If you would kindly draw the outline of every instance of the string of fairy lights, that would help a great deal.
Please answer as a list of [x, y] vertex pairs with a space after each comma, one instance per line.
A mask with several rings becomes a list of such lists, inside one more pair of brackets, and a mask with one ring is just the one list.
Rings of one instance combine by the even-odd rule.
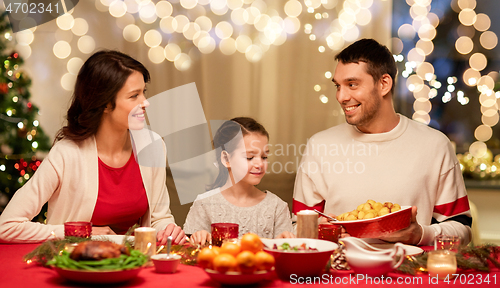
[[[121, 29], [123, 37], [126, 41], [148, 46], [148, 58], [152, 63], [160, 64], [166, 61], [172, 62], [179, 71], [187, 71], [192, 65], [195, 53], [210, 54], [218, 49], [223, 55], [244, 54], [249, 62], [259, 62], [270, 47], [281, 45], [296, 33], [305, 33], [310, 41], [317, 45], [318, 53], [340, 50], [347, 44], [359, 38], [362, 27], [371, 24], [373, 0], [295, 0], [270, 2], [261, 0], [172, 0], [168, 1], [134, 0], [94, 0], [97, 11], [108, 13], [116, 19], [116, 25]], [[489, 31], [491, 21], [488, 15], [475, 12], [476, 0], [451, 0], [451, 8], [459, 14], [460, 26], [456, 29], [460, 37], [456, 40], [455, 47], [458, 52], [469, 57], [469, 67], [461, 77], [450, 75], [445, 83], [438, 81], [432, 63], [426, 61], [426, 57], [434, 51], [434, 38], [440, 21], [437, 14], [430, 12], [432, 0], [406, 0], [412, 20], [411, 24], [403, 24], [398, 30], [398, 38], [393, 38], [392, 48], [396, 62], [404, 62], [405, 69], [401, 74], [405, 79], [406, 86], [414, 95], [414, 110], [413, 119], [429, 124], [432, 107], [430, 100], [439, 96], [444, 104], [454, 99], [466, 106], [470, 100], [463, 91], [456, 91], [455, 85], [460, 78], [468, 86], [476, 86], [480, 94], [482, 124], [476, 128], [474, 135], [477, 141], [470, 146], [470, 152], [479, 155], [486, 150], [486, 143], [492, 136], [492, 128], [499, 120], [497, 99], [500, 98], [500, 93], [493, 90], [498, 72], [483, 73], [489, 60], [482, 52], [472, 53], [474, 46], [473, 35], [481, 33], [479, 38], [482, 49], [490, 50], [496, 47], [498, 39], [494, 31]], [[84, 54], [93, 53], [96, 46], [95, 40], [88, 32], [90, 27], [86, 19], [73, 17], [71, 10], [57, 18], [56, 42], [53, 46], [53, 53], [57, 58], [67, 61], [67, 71], [61, 78], [61, 86], [68, 91], [72, 91], [78, 71], [83, 63], [82, 57], [74, 56], [79, 51]], [[16, 50], [25, 58], [30, 57], [36, 27], [16, 33]], [[327, 88], [320, 81], [311, 88], [319, 94], [319, 100], [323, 103], [328, 103]], [[402, 55], [403, 45], [402, 39], [415, 39], [419, 39], [406, 55]], [[333, 73], [328, 70], [323, 73], [326, 79], [331, 79]], [[444, 84], [447, 88], [443, 95], [438, 95], [438, 91]]]
[[[469, 68], [464, 72], [463, 77], [464, 83], [470, 86], [476, 86], [480, 93], [479, 100], [481, 107], [482, 119], [481, 117], [482, 124], [475, 129], [474, 134], [477, 141], [471, 144], [469, 151], [472, 155], [479, 158], [483, 156], [487, 153], [487, 145], [484, 143], [489, 140], [493, 134], [492, 127], [498, 123], [499, 119], [497, 99], [500, 98], [500, 92], [494, 92], [495, 81], [498, 77], [498, 72], [492, 71], [485, 75], [481, 75], [488, 63], [487, 57], [482, 52], [477, 52], [469, 56]], [[480, 33], [479, 41], [482, 49], [490, 50], [496, 47], [498, 43], [498, 36], [492, 31], [488, 31], [491, 25], [491, 21], [488, 15], [480, 13], [476, 14], [475, 9], [477, 4], [475, 0], [461, 0], [453, 3], [452, 8], [459, 13], [459, 20], [462, 24], [458, 29], [462, 35], [457, 40], [455, 44], [456, 49], [460, 54], [468, 55], [473, 51], [474, 45], [472, 38], [476, 32]]]
[[[439, 24], [439, 17], [434, 13], [430, 12], [431, 8], [431, 0], [406, 0], [407, 4], [410, 5], [410, 15], [413, 20], [412, 24], [403, 24], [398, 30], [398, 36], [403, 39], [406, 38], [413, 39], [418, 36], [418, 40], [413, 48], [409, 50], [406, 58], [405, 69], [401, 74], [406, 80], [407, 89], [412, 92], [415, 99], [413, 106], [414, 110], [413, 119], [424, 123], [429, 124], [431, 120], [429, 114], [432, 108], [431, 99], [437, 96], [437, 91], [442, 85], [436, 78], [434, 67], [430, 62], [426, 62], [426, 57], [433, 52], [434, 48], [433, 40], [436, 35], [436, 29]], [[401, 51], [403, 44], [401, 40], [396, 38], [393, 42], [394, 49]], [[394, 59], [399, 62], [403, 62], [404, 57], [398, 52]]]
[[470, 100], [461, 89], [456, 92], [456, 83], [460, 77], [466, 85], [477, 88], [480, 94], [479, 99], [481, 106], [482, 124], [475, 129], [474, 134], [477, 141], [470, 145], [469, 152], [475, 157], [480, 158], [488, 152], [486, 143], [493, 135], [492, 127], [498, 123], [499, 119], [497, 99], [500, 98], [500, 92], [494, 92], [494, 84], [499, 72], [493, 71], [486, 74], [484, 70], [488, 63], [487, 57], [481, 52], [472, 53], [474, 46], [473, 38], [476, 32], [481, 33], [479, 38], [480, 48], [486, 50], [490, 50], [496, 47], [498, 43], [497, 35], [492, 31], [488, 31], [491, 25], [491, 20], [487, 14], [475, 12], [477, 0], [452, 0], [450, 4], [452, 9], [458, 13], [459, 26], [457, 30], [459, 37], [455, 43], [455, 48], [458, 53], [468, 56], [469, 67], [461, 77], [449, 76], [445, 84], [438, 81], [432, 63], [426, 62], [426, 57], [433, 52], [434, 46], [432, 41], [436, 35], [436, 29], [439, 24], [439, 17], [430, 11], [432, 0], [405, 0], [410, 7], [409, 11], [413, 20], [413, 24], [402, 24], [398, 30], [398, 38], [393, 39], [393, 49], [396, 61], [403, 62], [405, 57], [400, 54], [403, 49], [403, 43], [400, 39], [410, 39], [419, 38], [414, 48], [410, 50], [406, 56], [405, 68], [401, 75], [406, 79], [406, 87], [412, 92], [415, 99], [413, 104], [414, 112], [412, 119], [428, 124], [432, 121], [429, 114], [433, 107], [429, 100], [438, 96], [438, 89], [447, 84], [446, 91], [440, 98], [443, 103], [451, 102], [455, 93], [458, 102], [462, 105], [467, 105]]

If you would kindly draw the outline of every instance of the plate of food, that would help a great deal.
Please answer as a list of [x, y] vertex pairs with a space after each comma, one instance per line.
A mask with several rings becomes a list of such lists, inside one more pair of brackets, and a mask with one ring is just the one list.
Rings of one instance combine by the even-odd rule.
[[271, 279], [274, 269], [270, 270], [256, 271], [253, 273], [247, 274], [239, 272], [234, 272], [230, 271], [225, 273], [220, 273], [214, 270], [209, 269], [205, 269], [205, 271], [209, 276], [214, 281], [224, 285], [247, 285], [259, 283], [259, 282]]
[[98, 284], [116, 283], [128, 281], [136, 277], [144, 265], [147, 261], [147, 257], [138, 250], [131, 250], [125, 246], [108, 241], [91, 241], [80, 242], [71, 252], [64, 251], [59, 255], [57, 255], [51, 260], [47, 264], [52, 267], [62, 277], [75, 282]]
[[338, 215], [336, 224], [342, 225], [350, 236], [361, 238], [376, 238], [381, 237], [389, 233], [397, 231], [409, 227], [411, 220], [411, 206], [402, 206], [388, 202], [382, 203], [369, 200], [367, 202], [358, 206], [355, 210]]
[[135, 239], [135, 237], [134, 236], [116, 235], [95, 235], [91, 237], [92, 240], [101, 241], [109, 241], [118, 244], [124, 244], [125, 237], [128, 241], [129, 241], [133, 243]]

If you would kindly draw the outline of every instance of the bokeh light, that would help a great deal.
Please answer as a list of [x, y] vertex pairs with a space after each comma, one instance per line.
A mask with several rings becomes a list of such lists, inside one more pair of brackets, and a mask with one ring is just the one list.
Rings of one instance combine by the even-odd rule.
[[498, 38], [496, 34], [494, 32], [490, 31], [485, 31], [487, 32], [482, 33], [480, 37], [480, 42], [482, 46], [486, 49], [492, 49], [496, 47], [498, 43]]
[[455, 43], [455, 47], [458, 52], [465, 55], [471, 52], [474, 47], [474, 44], [471, 38], [465, 36], [461, 36], [463, 37], [458, 38], [456, 42]]
[[156, 30], [152, 29], [151, 29], [144, 34], [144, 41], [147, 46], [152, 48], [160, 45], [162, 41], [162, 37], [161, 33]]
[[140, 28], [136, 25], [134, 24], [130, 24], [125, 27], [123, 31], [123, 36], [126, 41], [131, 42], [135, 42], [139, 40], [141, 36], [141, 32]]
[[77, 57], [74, 57], [70, 59], [67, 64], [67, 69], [70, 74], [77, 75], [84, 62], [81, 58]]
[[64, 89], [68, 91], [72, 91], [74, 88], [76, 80], [76, 75], [74, 75], [70, 73], [65, 73], [61, 78], [61, 85], [63, 88]]
[[156, 64], [162, 63], [165, 59], [164, 52], [164, 48], [160, 46], [156, 46], [149, 49], [148, 53], [148, 57], [150, 60], [152, 62]]
[[56, 42], [53, 47], [53, 52], [56, 57], [60, 59], [64, 59], [68, 57], [71, 53], [71, 47], [69, 43], [61, 40], [61, 41]]
[[491, 25], [491, 20], [489, 16], [485, 14], [481, 13], [480, 12], [477, 16], [476, 22], [474, 24], [474, 28], [479, 31], [485, 31], [489, 29]]
[[480, 125], [475, 129], [474, 134], [475, 138], [480, 141], [485, 142], [489, 140], [492, 136], [493, 132], [491, 127], [486, 125]]
[[82, 53], [88, 54], [92, 53], [95, 49], [95, 41], [92, 36], [86, 35], [84, 36], [83, 36], [79, 39], [77, 44], [79, 49]]
[[474, 53], [469, 59], [469, 64], [472, 69], [479, 71], [481, 71], [486, 68], [487, 62], [488, 64], [487, 59], [485, 55], [481, 53]]
[[58, 27], [62, 30], [69, 30], [73, 27], [75, 22], [73, 16], [70, 14], [65, 14], [56, 18], [56, 23]]
[[71, 29], [72, 32], [77, 36], [81, 36], [85, 35], [88, 31], [89, 27], [87, 22], [85, 19], [81, 18], [77, 18], [75, 19], [74, 20], [74, 25]]

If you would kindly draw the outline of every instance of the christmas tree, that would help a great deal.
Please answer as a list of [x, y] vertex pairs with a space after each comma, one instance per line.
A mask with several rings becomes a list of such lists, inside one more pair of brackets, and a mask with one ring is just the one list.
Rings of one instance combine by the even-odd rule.
[[15, 192], [30, 178], [37, 169], [41, 161], [37, 156], [37, 152], [48, 151], [50, 147], [50, 140], [44, 133], [36, 119], [38, 108], [30, 102], [30, 94], [29, 89], [31, 81], [21, 69], [23, 61], [19, 54], [12, 49], [14, 43], [12, 30], [6, 12], [0, 14], [0, 212], [2, 211]]

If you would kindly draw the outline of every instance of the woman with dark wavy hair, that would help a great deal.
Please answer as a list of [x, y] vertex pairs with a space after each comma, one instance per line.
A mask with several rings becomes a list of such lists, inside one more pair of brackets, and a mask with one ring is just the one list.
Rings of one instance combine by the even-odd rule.
[[[35, 242], [64, 237], [64, 221], [92, 221], [92, 235], [123, 234], [136, 223], [142, 226], [152, 226], [157, 230], [158, 240], [165, 244], [167, 236], [173, 236], [175, 243], [184, 243], [185, 235], [180, 227], [176, 226], [169, 208], [169, 198], [165, 183], [166, 177], [165, 167], [146, 167], [138, 164], [133, 152], [135, 143], [129, 130], [140, 130], [144, 128], [145, 109], [149, 104], [145, 97], [146, 85], [150, 80], [149, 72], [141, 63], [127, 55], [117, 51], [99, 51], [91, 56], [82, 66], [77, 77], [71, 105], [67, 113], [67, 124], [58, 133], [53, 147], [35, 174], [22, 188], [17, 191], [6, 208], [0, 216], [0, 241], [9, 242]], [[47, 224], [30, 222], [48, 201]]]

